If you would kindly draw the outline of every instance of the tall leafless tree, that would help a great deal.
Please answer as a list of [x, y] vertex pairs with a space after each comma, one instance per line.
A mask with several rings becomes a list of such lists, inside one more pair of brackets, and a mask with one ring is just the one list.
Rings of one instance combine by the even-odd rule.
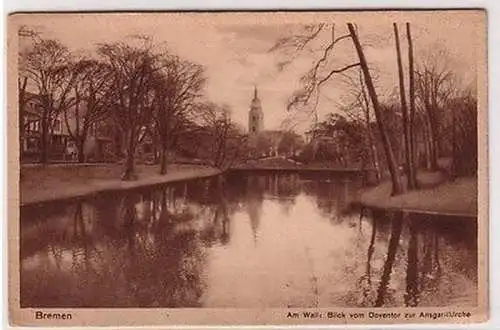
[[400, 177], [398, 172], [398, 168], [392, 145], [388, 135], [386, 125], [383, 117], [381, 108], [368, 66], [363, 49], [360, 42], [355, 28], [352, 23], [347, 23], [348, 27], [360, 61], [360, 64], [371, 101], [373, 106], [384, 148], [392, 183], [392, 193], [394, 196], [403, 192], [403, 188]]
[[155, 131], [160, 148], [160, 174], [166, 174], [167, 170], [167, 163], [168, 147], [173, 145], [176, 133], [183, 127], [183, 123], [190, 115], [197, 99], [202, 96], [202, 90], [204, 86], [205, 80], [203, 67], [188, 61], [183, 60], [176, 56], [168, 55], [162, 59], [162, 70], [158, 72], [156, 79], [153, 116]]
[[103, 44], [98, 47], [98, 53], [105, 64], [111, 81], [111, 88], [113, 92], [111, 96], [114, 101], [111, 106], [113, 117], [124, 137], [126, 152], [125, 167], [122, 180], [132, 180], [136, 178], [135, 167], [135, 156], [136, 150], [145, 129], [151, 124], [152, 112], [151, 102], [153, 95], [152, 89], [155, 84], [155, 75], [159, 70], [157, 57], [147, 43], [141, 46], [134, 46], [121, 42]]
[[74, 98], [69, 94], [75, 82], [77, 75], [77, 71], [71, 59], [71, 54], [66, 46], [56, 40], [50, 39], [39, 39], [35, 41], [32, 49], [28, 51], [20, 69], [35, 91], [41, 108], [40, 118], [41, 124], [41, 163], [47, 163], [49, 159], [49, 155], [52, 132], [55, 121], [62, 112], [74, 104]]
[[212, 102], [206, 102], [198, 106], [198, 111], [200, 111], [203, 119], [204, 125], [210, 131], [210, 146], [213, 165], [218, 168], [224, 170], [228, 168], [241, 158], [247, 140], [247, 136], [237, 126], [231, 119], [230, 114], [230, 108], [226, 105], [219, 105]]
[[77, 64], [79, 74], [73, 87], [72, 93], [75, 99], [74, 106], [68, 108], [63, 111], [65, 125], [70, 138], [74, 141], [78, 151], [78, 161], [81, 163], [85, 161], [85, 145], [91, 128], [106, 118], [109, 114], [110, 97], [111, 95], [109, 75], [110, 75], [103, 64], [95, 60], [82, 59]]
[[416, 71], [416, 99], [424, 114], [425, 130], [428, 157], [427, 166], [430, 170], [435, 171], [439, 169], [438, 165], [440, 138], [442, 131], [441, 125], [442, 121], [443, 111], [447, 102], [450, 98], [451, 94], [455, 92], [455, 88], [452, 84], [453, 73], [448, 66], [448, 55], [444, 49], [438, 49], [423, 57]]
[[[26, 128], [25, 119], [26, 107], [28, 103], [34, 96], [34, 94], [28, 92], [28, 71], [24, 70], [26, 67], [27, 56], [30, 50], [20, 50], [18, 58], [18, 63], [20, 70], [18, 80], [18, 92], [19, 114], [18, 122], [19, 124], [19, 138], [21, 151], [20, 154], [20, 160], [23, 161], [23, 147], [25, 136], [25, 132]], [[26, 26], [21, 26], [18, 31], [18, 37], [22, 40], [26, 40], [32, 45], [39, 40], [39, 33], [36, 31]]]
[[412, 40], [410, 23], [406, 23], [406, 31], [408, 46], [409, 84], [409, 122], [410, 156], [410, 165], [412, 169], [410, 176], [410, 180], [413, 187], [417, 188], [417, 175], [416, 152], [416, 143], [415, 120], [415, 80], [414, 57], [413, 42]]
[[[315, 103], [313, 107], [314, 113], [317, 122], [316, 106], [319, 99], [319, 95], [321, 86], [332, 78], [335, 74], [339, 74], [356, 67], [360, 66], [362, 71], [366, 87], [373, 106], [387, 161], [392, 182], [393, 194], [399, 194], [403, 192], [403, 187], [399, 176], [397, 163], [387, 131], [382, 112], [375, 89], [371, 75], [356, 29], [352, 23], [347, 23], [348, 33], [337, 37], [335, 35], [335, 25], [331, 26], [331, 39], [323, 50], [323, 55], [304, 76], [301, 80], [303, 87], [291, 96], [288, 106], [289, 109], [296, 106], [302, 106], [308, 104], [316, 96]], [[359, 62], [348, 64], [340, 68], [331, 69], [327, 67], [328, 59], [332, 54], [335, 45], [341, 41], [350, 39], [353, 41], [356, 52], [358, 56]], [[310, 28], [305, 34], [293, 37], [286, 37], [279, 40], [271, 50], [286, 48], [293, 48], [295, 52], [302, 50], [324, 30], [329, 25], [321, 24], [316, 29]]]
[[404, 77], [404, 69], [403, 67], [401, 51], [399, 35], [397, 23], [393, 23], [397, 61], [399, 81], [400, 101], [401, 105], [402, 119], [403, 135], [405, 150], [405, 166], [407, 178], [407, 188], [411, 190], [415, 189], [415, 183], [413, 180], [414, 176], [412, 162], [411, 157], [412, 151], [410, 133], [410, 127], [406, 97]]

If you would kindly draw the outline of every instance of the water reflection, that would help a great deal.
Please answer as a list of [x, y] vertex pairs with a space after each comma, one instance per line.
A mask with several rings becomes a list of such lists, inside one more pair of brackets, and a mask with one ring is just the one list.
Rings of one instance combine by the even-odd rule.
[[280, 174], [260, 172], [232, 175], [172, 184], [164, 187], [124, 193], [112, 193], [85, 200], [28, 207], [21, 209], [21, 307], [298, 307], [445, 306], [474, 306], [476, 302], [477, 274], [476, 219], [461, 219], [375, 211], [359, 213], [347, 212], [347, 207], [359, 187], [357, 179], [297, 173]]

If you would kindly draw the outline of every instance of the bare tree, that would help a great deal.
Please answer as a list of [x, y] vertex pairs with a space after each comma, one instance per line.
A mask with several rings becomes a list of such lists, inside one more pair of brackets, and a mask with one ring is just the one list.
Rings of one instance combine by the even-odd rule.
[[394, 32], [395, 38], [395, 43], [397, 56], [397, 60], [399, 80], [399, 84], [400, 98], [402, 117], [403, 135], [405, 150], [405, 164], [407, 179], [407, 188], [411, 190], [415, 189], [414, 175], [411, 157], [412, 151], [410, 140], [410, 128], [407, 104], [406, 101], [406, 96], [404, 78], [404, 73], [402, 61], [401, 51], [398, 28], [397, 23], [393, 23]]
[[[364, 122], [365, 129], [364, 132], [366, 137], [365, 142], [365, 150], [367, 154], [365, 158], [369, 159], [375, 171], [375, 178], [377, 183], [380, 182], [381, 176], [381, 169], [377, 147], [377, 143], [375, 135], [373, 131], [373, 126], [374, 122], [372, 120], [370, 99], [367, 93], [362, 71], [360, 68], [358, 71], [357, 79], [351, 75], [345, 74], [344, 77], [350, 93], [347, 95], [347, 99], [341, 98], [342, 103], [337, 106], [341, 110], [354, 121]], [[372, 79], [376, 81], [376, 76], [372, 75]]]
[[[292, 60], [299, 53], [305, 50], [306, 46], [322, 36], [320, 32], [330, 32], [330, 39], [322, 51], [322, 55], [318, 60], [314, 62], [310, 70], [303, 75], [300, 80], [302, 87], [293, 94], [288, 101], [287, 108], [290, 111], [297, 109], [305, 112], [305, 108], [312, 103], [311, 113], [314, 117], [314, 122], [318, 122], [318, 115], [316, 109], [318, 104], [321, 86], [328, 82], [335, 74], [339, 74], [356, 67], [359, 66], [359, 63], [353, 63], [345, 65], [340, 68], [330, 68], [329, 59], [333, 53], [335, 46], [342, 41], [350, 38], [349, 32], [336, 37], [336, 33], [335, 25], [320, 24], [316, 26], [312, 25], [306, 25], [302, 34], [283, 37], [277, 41], [270, 51], [275, 51], [280, 50], [286, 53], [293, 53]], [[280, 69], [289, 64], [292, 59], [287, 59], [278, 65]]]
[[413, 43], [411, 33], [410, 23], [406, 23], [406, 30], [408, 46], [408, 54], [409, 76], [409, 102], [410, 106], [409, 113], [409, 122], [410, 156], [410, 165], [412, 169], [410, 180], [413, 187], [417, 188], [417, 175], [416, 152], [416, 147], [415, 138], [416, 134], [415, 129], [415, 77], [413, 49]]
[[439, 146], [439, 142], [442, 131], [441, 125], [443, 112], [446, 103], [455, 91], [455, 87], [452, 84], [453, 73], [448, 67], [448, 58], [446, 50], [438, 49], [424, 56], [416, 72], [416, 97], [422, 110], [425, 115], [425, 133], [428, 152], [428, 168], [434, 171], [438, 170]]
[[403, 187], [399, 176], [397, 164], [391, 142], [388, 135], [387, 130], [378, 98], [371, 76], [365, 56], [355, 28], [352, 23], [347, 23], [348, 27], [359, 58], [365, 81], [366, 86], [373, 106], [384, 148], [388, 166], [392, 181], [392, 193], [394, 196], [403, 192]]
[[218, 105], [211, 102], [207, 102], [199, 105], [199, 111], [201, 111], [205, 127], [209, 129], [210, 135], [211, 155], [214, 167], [224, 170], [228, 168], [241, 158], [243, 150], [247, 140], [247, 136], [233, 123], [230, 117], [230, 108], [226, 105]]
[[[26, 106], [28, 102], [31, 97], [27, 90], [28, 84], [28, 79], [27, 72], [23, 70], [26, 66], [27, 52], [20, 50], [18, 58], [19, 66], [20, 70], [18, 80], [18, 91], [19, 113], [19, 120], [18, 124], [19, 130], [19, 138], [21, 150], [20, 155], [20, 159], [22, 163], [23, 157], [23, 147], [25, 135], [25, 118]], [[18, 37], [33, 42], [38, 38], [38, 33], [26, 26], [21, 26], [18, 31]]]
[[155, 87], [154, 110], [153, 115], [155, 131], [160, 147], [160, 174], [166, 174], [167, 170], [167, 161], [168, 147], [174, 145], [176, 133], [184, 127], [183, 123], [193, 110], [193, 107], [197, 99], [202, 96], [202, 90], [204, 86], [205, 80], [203, 67], [199, 65], [183, 60], [176, 56], [170, 55], [166, 55], [162, 62], [162, 70], [157, 74]]
[[[348, 23], [347, 26], [349, 33], [335, 38], [335, 27], [331, 26], [331, 40], [324, 49], [323, 55], [304, 76], [301, 80], [303, 87], [292, 96], [288, 104], [288, 109], [298, 106], [303, 106], [308, 104], [315, 95], [316, 97], [315, 103], [313, 107], [314, 114], [317, 122], [316, 106], [319, 100], [320, 86], [331, 79], [334, 74], [339, 74], [352, 68], [360, 66], [363, 73], [366, 87], [373, 106], [383, 145], [392, 181], [393, 190], [393, 194], [399, 194], [403, 192], [403, 187], [399, 176], [397, 163], [391, 143], [387, 131], [382, 112], [374, 86], [370, 71], [361, 44], [357, 35], [356, 29], [352, 23]], [[359, 62], [348, 64], [340, 68], [326, 69], [327, 60], [331, 55], [335, 46], [339, 41], [350, 39], [353, 41]], [[320, 31], [324, 30], [326, 25], [322, 24], [307, 38], [306, 37], [298, 38], [299, 42], [297, 47], [292, 41], [291, 46], [295, 51], [299, 51], [305, 47], [309, 42], [318, 36]], [[286, 42], [280, 40], [271, 50], [282, 48], [286, 46], [290, 47]], [[295, 40], [291, 38], [288, 40]]]
[[85, 144], [88, 138], [89, 131], [93, 125], [95, 129], [96, 124], [105, 119], [109, 113], [109, 106], [110, 86], [109, 73], [103, 64], [95, 60], [82, 59], [77, 64], [79, 74], [73, 87], [72, 91], [75, 99], [74, 106], [68, 108], [63, 111], [65, 124], [68, 133], [71, 139], [75, 142], [78, 152], [78, 161], [81, 163], [85, 161]]
[[19, 113], [18, 123], [19, 131], [20, 153], [20, 160], [22, 164], [23, 158], [23, 147], [25, 136], [25, 118], [26, 106], [29, 100], [27, 91], [27, 87], [28, 77], [23, 77], [18, 79], [18, 91]]
[[126, 155], [124, 174], [122, 180], [132, 180], [136, 178], [135, 167], [135, 152], [146, 128], [150, 125], [152, 112], [151, 103], [153, 92], [152, 88], [156, 82], [154, 78], [159, 69], [157, 56], [152, 51], [150, 46], [146, 44], [142, 46], [133, 46], [120, 42], [108, 44], [103, 44], [98, 47], [98, 53], [102, 59], [109, 74], [112, 93], [110, 96], [113, 101], [111, 107], [114, 120], [122, 133], [125, 141]]
[[[21, 63], [20, 70], [26, 82], [32, 85], [37, 94], [38, 102], [41, 107], [40, 119], [41, 123], [41, 163], [47, 163], [49, 159], [49, 152], [53, 126], [55, 121], [60, 114], [74, 103], [74, 98], [71, 97], [70, 91], [74, 84], [77, 73], [74, 65], [71, 60], [71, 54], [67, 48], [57, 40], [49, 39], [35, 39], [33, 48], [26, 53], [25, 60]], [[23, 81], [24, 89], [27, 87]]]
[[372, 130], [370, 110], [370, 103], [368, 97], [366, 93], [366, 88], [363, 82], [363, 74], [361, 70], [359, 72], [359, 79], [361, 87], [361, 94], [362, 100], [361, 107], [363, 108], [365, 116], [366, 130], [368, 146], [370, 149], [372, 161], [373, 166], [375, 170], [375, 174], [377, 183], [379, 183], [382, 175], [381, 172], [379, 158], [377, 150], [376, 143]]

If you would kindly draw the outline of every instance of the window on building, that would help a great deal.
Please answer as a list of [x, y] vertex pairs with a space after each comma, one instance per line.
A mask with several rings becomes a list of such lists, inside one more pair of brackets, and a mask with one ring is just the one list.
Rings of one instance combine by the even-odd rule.
[[39, 121], [30, 121], [28, 125], [28, 132], [38, 132], [39, 128]]
[[38, 148], [38, 140], [33, 138], [31, 138], [26, 140], [26, 146], [28, 150], [37, 150]]
[[252, 121], [254, 121], [254, 123], [257, 119], [255, 115], [253, 116], [252, 117]]
[[256, 132], [256, 128], [254, 125], [252, 128], [252, 132], [256, 133], [254, 132]]
[[56, 119], [54, 123], [54, 132], [61, 132], [62, 130], [62, 125], [61, 120], [57, 119]]
[[89, 130], [89, 135], [93, 137], [94, 136], [96, 135], [96, 127], [95, 123], [94, 123], [90, 125]]

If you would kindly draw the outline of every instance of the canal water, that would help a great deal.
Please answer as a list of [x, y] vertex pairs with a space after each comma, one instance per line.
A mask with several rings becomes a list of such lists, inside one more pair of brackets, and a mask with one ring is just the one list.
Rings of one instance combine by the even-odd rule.
[[475, 306], [477, 302], [477, 250], [476, 219], [442, 217], [369, 211], [354, 211], [348, 207], [358, 193], [361, 183], [356, 177], [311, 174], [260, 172], [237, 172], [218, 178], [200, 179], [137, 191], [103, 194], [83, 200], [28, 206], [21, 209], [20, 244], [21, 307], [225, 307], [244, 308], [414, 306]]

